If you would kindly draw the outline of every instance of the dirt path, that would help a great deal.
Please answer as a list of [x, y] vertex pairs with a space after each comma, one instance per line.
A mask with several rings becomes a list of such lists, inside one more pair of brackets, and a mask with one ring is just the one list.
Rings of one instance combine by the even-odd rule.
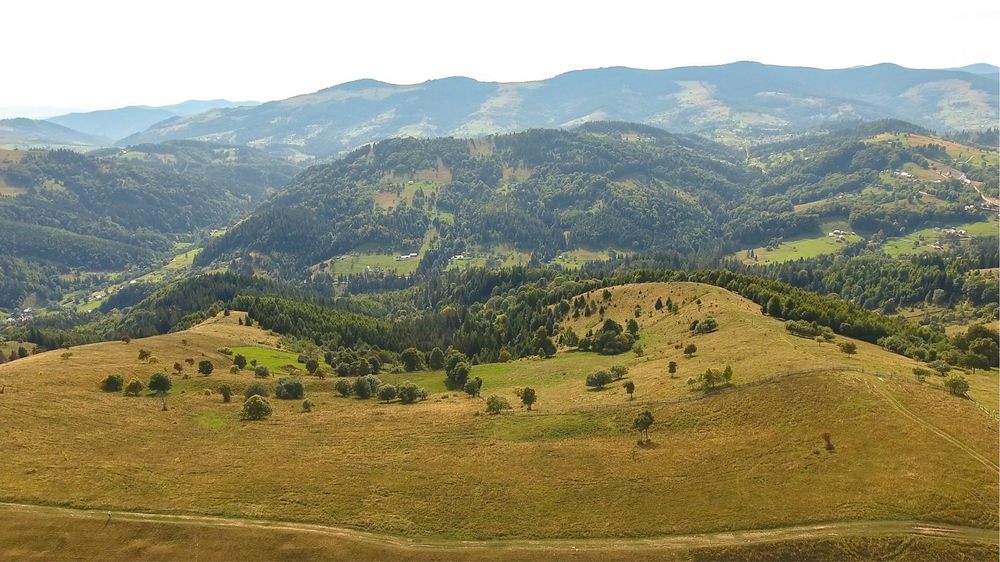
[[314, 524], [206, 516], [94, 510], [9, 503], [0, 503], [0, 511], [25, 514], [29, 513], [49, 516], [114, 522], [121, 521], [145, 523], [223, 527], [315, 533], [385, 546], [432, 552], [484, 549], [567, 551], [597, 551], [620, 548], [654, 549], [684, 549], [731, 546], [794, 540], [850, 536], [918, 536], [941, 537], [990, 544], [998, 543], [998, 530], [910, 520], [892, 521], [844, 521], [764, 529], [644, 538], [501, 540], [478, 540], [456, 541], [434, 540], [424, 541], [345, 528]]
[[869, 379], [865, 379], [871, 389], [885, 399], [898, 411], [906, 417], [922, 426], [951, 443], [998, 474], [1000, 474], [1000, 466], [995, 462], [980, 454], [974, 449], [955, 437], [922, 418], [907, 408], [885, 388], [885, 383], [880, 381], [876, 382]]

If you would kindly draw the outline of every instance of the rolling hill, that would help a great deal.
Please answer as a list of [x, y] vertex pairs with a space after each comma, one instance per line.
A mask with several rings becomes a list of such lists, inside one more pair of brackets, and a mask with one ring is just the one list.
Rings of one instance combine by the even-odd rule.
[[61, 125], [41, 120], [36, 120], [24, 118], [0, 119], [0, 147], [7, 148], [21, 148], [53, 146], [81, 147], [98, 145], [102, 144], [102, 139]]
[[[939, 376], [920, 382], [910, 372], [918, 363], [858, 340], [856, 354], [843, 354], [836, 344], [792, 336], [780, 321], [761, 315], [758, 305], [723, 289], [695, 283], [645, 283], [614, 286], [579, 296], [602, 301], [610, 319], [636, 318], [644, 354], [609, 356], [564, 349], [551, 358], [474, 365], [470, 376], [482, 378], [482, 396], [499, 395], [517, 405], [516, 388], [532, 386], [539, 397], [533, 409], [483, 415], [483, 399], [445, 390], [441, 370], [394, 374], [386, 362], [382, 382], [413, 381], [431, 391], [427, 399], [411, 405], [340, 397], [332, 390], [337, 378], [302, 376], [313, 411], [302, 412], [301, 401], [270, 399], [275, 411], [268, 421], [240, 421], [240, 399], [226, 404], [218, 394], [223, 383], [238, 397], [251, 382], [273, 383], [244, 371], [231, 374], [225, 349], [256, 349], [296, 360], [273, 334], [243, 325], [244, 313], [216, 316], [186, 331], [125, 342], [108, 342], [39, 354], [0, 365], [7, 468], [19, 477], [0, 480], [1, 557], [19, 558], [25, 544], [51, 558], [125, 558], [274, 559], [320, 552], [335, 558], [394, 557], [484, 559], [547, 557], [702, 560], [764, 557], [843, 560], [988, 558], [997, 556], [997, 376], [995, 370], [969, 374], [969, 400], [945, 393]], [[112, 371], [144, 381], [154, 372], [187, 358], [216, 364], [211, 376], [173, 374], [166, 412], [154, 396], [101, 392], [97, 384]], [[587, 372], [614, 365], [626, 366], [636, 394], [629, 400], [619, 381], [598, 392], [583, 385]], [[734, 370], [733, 386], [710, 392], [694, 391], [687, 378], [728, 365]], [[647, 408], [655, 417], [649, 444], [637, 445], [631, 419]], [[602, 320], [566, 315], [560, 323], [582, 333]], [[718, 331], [692, 336], [691, 322], [716, 318]], [[679, 306], [675, 313], [655, 309], [654, 300], [669, 298]], [[136, 360], [138, 349], [149, 350], [159, 363]], [[680, 365], [676, 378], [666, 372], [670, 360]], [[681, 349], [688, 343], [698, 343], [690, 358]], [[58, 530], [59, 543], [41, 539]], [[275, 366], [271, 372], [284, 377], [289, 369]]]
[[209, 111], [214, 109], [256, 105], [256, 102], [240, 102], [218, 99], [216, 100], [190, 100], [178, 104], [163, 106], [131, 106], [113, 109], [71, 113], [48, 118], [46, 121], [70, 128], [100, 140], [105, 144], [112, 144], [118, 140], [142, 131], [162, 121], [179, 117], [184, 117]]
[[575, 71], [537, 82], [494, 83], [456, 77], [400, 86], [372, 80], [357, 80], [312, 93], [250, 107], [222, 109], [160, 123], [121, 142], [130, 143], [186, 138], [255, 146], [273, 151], [319, 157], [336, 156], [371, 141], [406, 135], [421, 137], [474, 136], [542, 127], [559, 128], [597, 120], [621, 120], [648, 124], [679, 132], [698, 132], [742, 143], [746, 138], [763, 137], [859, 119], [898, 118], [937, 130], [977, 129], [996, 125], [999, 84], [987, 76], [955, 70], [916, 70], [888, 64], [837, 70], [773, 66], [750, 62], [741, 62], [718, 66], [644, 70], [621, 67]]

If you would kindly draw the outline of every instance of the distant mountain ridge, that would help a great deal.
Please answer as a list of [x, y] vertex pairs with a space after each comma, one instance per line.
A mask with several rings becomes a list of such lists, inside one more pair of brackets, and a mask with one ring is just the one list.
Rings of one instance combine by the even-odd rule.
[[98, 138], [58, 124], [45, 121], [25, 118], [0, 119], [0, 146], [8, 145], [19, 146], [43, 145], [88, 146], [97, 144], [101, 142]]
[[190, 100], [176, 104], [164, 106], [130, 106], [113, 109], [84, 112], [76, 112], [49, 118], [45, 120], [67, 127], [88, 135], [99, 138], [107, 144], [142, 131], [160, 122], [171, 118], [188, 116], [220, 108], [256, 105], [258, 102], [244, 101], [231, 101], [223, 99], [213, 100]]
[[680, 133], [695, 132], [719, 136], [768, 136], [846, 121], [898, 118], [935, 130], [979, 129], [994, 126], [997, 120], [998, 83], [989, 77], [965, 71], [910, 69], [891, 64], [835, 70], [767, 65], [751, 61], [723, 65], [652, 70], [617, 67], [569, 72], [547, 80], [511, 83], [482, 82], [464, 77], [444, 78], [411, 85], [395, 85], [368, 79], [350, 82], [312, 93], [250, 107], [224, 109], [168, 120], [120, 141], [124, 144], [186, 138], [253, 146], [274, 152], [301, 153], [307, 157], [332, 157], [372, 141], [395, 137], [473, 136], [538, 128], [564, 128], [595, 120], [619, 120], [649, 124]]

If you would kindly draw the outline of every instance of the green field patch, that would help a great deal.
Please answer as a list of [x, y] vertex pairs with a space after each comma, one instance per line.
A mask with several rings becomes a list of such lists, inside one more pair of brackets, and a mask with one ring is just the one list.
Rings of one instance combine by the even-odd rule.
[[420, 261], [420, 256], [418, 252], [418, 256], [405, 259], [397, 260], [398, 254], [358, 254], [342, 256], [326, 262], [326, 270], [330, 273], [336, 275], [359, 274], [369, 270], [380, 270], [389, 271], [394, 270], [399, 274], [409, 274], [415, 272]]
[[562, 267], [570, 269], [578, 268], [589, 262], [598, 261], [606, 261], [610, 258], [607, 250], [601, 251], [586, 249], [575, 249], [566, 251], [557, 256], [554, 262]]
[[233, 355], [241, 354], [247, 358], [248, 368], [250, 368], [251, 362], [256, 360], [256, 366], [264, 366], [268, 368], [272, 371], [284, 371], [292, 367], [303, 369], [305, 365], [298, 363], [298, 354], [290, 352], [269, 348], [253, 346], [245, 346], [231, 348]]
[[[895, 257], [927, 251], [936, 251], [935, 244], [938, 240], [944, 241], [942, 231], [931, 227], [915, 231], [905, 236], [890, 239], [881, 247], [886, 254]], [[938, 228], [952, 227], [957, 230], [965, 230], [968, 237], [993, 236], [998, 235], [998, 223], [995, 216], [987, 220], [956, 225], [944, 225]]]
[[436, 193], [440, 186], [435, 183], [427, 181], [409, 180], [404, 183], [402, 187], [384, 186], [380, 186], [381, 190], [375, 193], [374, 198], [376, 205], [384, 209], [398, 206], [403, 201], [412, 206], [414, 196], [418, 190], [422, 190], [424, 194], [425, 198], [429, 198], [432, 193]]
[[[810, 258], [827, 254], [835, 253], [847, 245], [863, 240], [862, 236], [852, 232], [846, 221], [831, 221], [820, 224], [822, 235], [796, 237], [772, 247], [763, 247], [753, 248], [756, 259], [747, 256], [747, 250], [741, 250], [731, 256], [742, 260], [746, 264], [757, 264], [780, 263], [801, 258]], [[831, 235], [836, 229], [850, 233], [840, 238], [835, 235]]]
[[203, 412], [196, 415], [194, 419], [197, 425], [201, 428], [213, 431], [217, 431], [226, 427], [228, 423], [227, 419], [217, 412]]
[[[487, 439], [521, 442], [556, 441], [568, 439], [579, 439], [590, 438], [601, 435], [614, 435], [620, 433], [609, 419], [595, 415], [573, 414], [559, 414], [555, 415], [521, 415], [515, 416], [505, 415], [492, 417], [489, 424], [482, 428], [482, 432]], [[516, 408], [521, 405], [512, 403]]]

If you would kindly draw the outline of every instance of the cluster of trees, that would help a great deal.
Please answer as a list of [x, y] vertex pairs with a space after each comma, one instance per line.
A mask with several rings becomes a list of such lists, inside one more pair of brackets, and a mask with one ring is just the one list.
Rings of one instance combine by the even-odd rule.
[[638, 332], [638, 326], [634, 319], [629, 320], [629, 330], [625, 330], [617, 321], [607, 318], [597, 332], [589, 331], [584, 338], [580, 339], [578, 347], [581, 351], [593, 351], [603, 355], [613, 355], [623, 353], [631, 349], [637, 340]]
[[732, 384], [733, 370], [728, 364], [722, 371], [710, 368], [696, 376], [691, 377], [687, 380], [687, 384], [707, 393], [721, 388], [730, 386]]

